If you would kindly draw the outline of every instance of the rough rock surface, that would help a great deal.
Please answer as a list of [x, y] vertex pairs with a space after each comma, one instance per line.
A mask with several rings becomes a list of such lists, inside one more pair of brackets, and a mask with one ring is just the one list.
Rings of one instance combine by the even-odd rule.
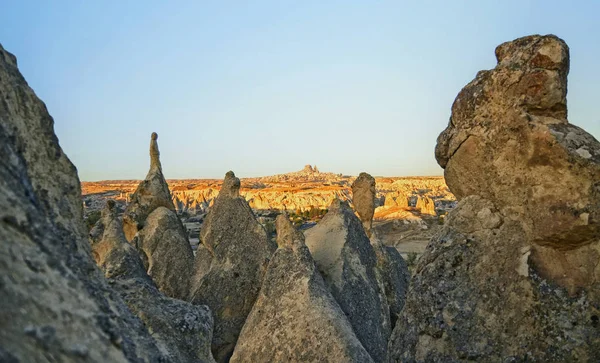
[[184, 228], [177, 215], [172, 211], [164, 207], [157, 207], [147, 218], [144, 226], [136, 235], [131, 243], [135, 245], [141, 257], [148, 274], [153, 280], [161, 291], [167, 296], [183, 300], [187, 299], [190, 287], [190, 280], [194, 267], [194, 256]]
[[529, 36], [502, 44], [496, 48], [497, 67], [492, 70], [482, 72], [459, 93], [452, 107], [452, 114], [449, 125], [439, 136], [436, 151], [437, 162], [445, 169], [445, 178], [449, 187], [459, 200], [469, 195], [479, 195], [491, 201], [506, 215], [514, 215], [524, 219], [527, 233], [537, 244], [568, 251], [600, 239], [600, 143], [582, 129], [568, 123], [566, 97], [569, 66], [569, 50], [564, 41], [554, 36]]
[[220, 192], [202, 227], [201, 234], [202, 245], [198, 248], [195, 260], [195, 268], [190, 299], [194, 304], [205, 304], [212, 310], [215, 321], [212, 348], [215, 359], [220, 362], [228, 361], [233, 351], [239, 334], [260, 290], [262, 280], [271, 256], [276, 249], [276, 244], [268, 238], [265, 230], [257, 221], [247, 202], [239, 194], [240, 182], [233, 172], [227, 172]]
[[122, 222], [117, 218], [117, 214], [114, 204], [109, 202], [102, 212], [102, 217], [92, 231], [92, 250], [97, 263], [101, 268], [110, 284], [122, 297], [131, 311], [139, 317], [150, 332], [162, 354], [173, 362], [214, 362], [210, 349], [212, 337], [213, 320], [210, 310], [205, 306], [199, 306], [164, 296], [149, 277], [136, 249], [126, 241], [122, 227]]
[[75, 168], [63, 152], [54, 133], [52, 117], [17, 69], [16, 58], [0, 46], [0, 156], [0, 263], [0, 355], [3, 361], [24, 362], [50, 361], [71, 362], [88, 361], [92, 362], [167, 361], [140, 320], [129, 311], [120, 296], [110, 288], [92, 259], [82, 215], [82, 205], [79, 182]]
[[428, 197], [419, 196], [416, 203], [416, 208], [419, 209], [420, 213], [423, 214], [432, 215], [436, 215], [435, 205], [433, 199], [432, 199]]
[[377, 278], [377, 257], [363, 228], [361, 223], [347, 203], [336, 200], [332, 204], [324, 218], [314, 227], [306, 231], [306, 243], [330, 291], [348, 318], [357, 336], [374, 361], [381, 361], [385, 359], [388, 338], [391, 332], [389, 309], [383, 286]]
[[366, 233], [370, 238], [373, 217], [375, 209], [376, 185], [376, 181], [369, 173], [361, 172], [358, 177], [353, 183], [351, 187], [353, 196], [352, 198], [353, 204], [360, 217], [362, 223]]
[[390, 341], [389, 361], [453, 361], [467, 359], [486, 361], [600, 361], [599, 307], [600, 303], [600, 241], [598, 233], [600, 143], [584, 131], [566, 122], [566, 78], [569, 66], [568, 49], [563, 41], [553, 36], [530, 36], [500, 45], [496, 50], [498, 65], [494, 70], [482, 72], [460, 92], [453, 106], [450, 124], [437, 140], [436, 156], [441, 166], [445, 167], [448, 185], [461, 201], [449, 215], [441, 232], [431, 241], [417, 266], [403, 311]]
[[163, 206], [174, 212], [175, 208], [172, 201], [168, 185], [162, 173], [162, 167], [159, 158], [159, 152], [157, 142], [158, 135], [152, 132], [150, 146], [150, 158], [151, 160], [150, 169], [144, 181], [141, 182], [132, 196], [123, 216], [123, 222], [125, 235], [128, 241], [132, 241], [136, 233], [145, 226], [145, 221], [149, 214], [157, 208]]
[[585, 294], [572, 297], [563, 289], [539, 276], [529, 262], [531, 248], [521, 223], [503, 217], [491, 202], [475, 195], [463, 199], [455, 210], [451, 212], [442, 231], [431, 241], [416, 268], [404, 308], [390, 340], [388, 360], [392, 362], [401, 361], [453, 361], [462, 360], [491, 361], [598, 361], [600, 357], [600, 332], [598, 328], [598, 301]]
[[240, 334], [231, 362], [368, 362], [372, 360], [355, 335], [346, 317], [327, 288], [304, 242], [304, 236], [291, 225], [287, 215], [283, 214], [277, 218], [277, 242], [279, 247], [271, 259], [257, 300]]
[[406, 263], [396, 248], [391, 246], [385, 246], [375, 235], [371, 239], [371, 244], [376, 254], [377, 260], [377, 270], [379, 275], [379, 279], [383, 284], [390, 314], [391, 328], [394, 328], [398, 317], [404, 305], [406, 298], [406, 294], [409, 286], [410, 274]]
[[406, 208], [409, 206], [408, 201], [408, 199], [406, 195], [400, 192], [392, 192], [385, 195], [385, 199], [384, 206], [389, 207], [397, 207]]

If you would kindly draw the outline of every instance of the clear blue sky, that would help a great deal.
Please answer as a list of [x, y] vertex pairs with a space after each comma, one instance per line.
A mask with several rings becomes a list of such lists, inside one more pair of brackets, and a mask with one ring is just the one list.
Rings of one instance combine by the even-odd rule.
[[55, 119], [55, 130], [65, 151], [78, 168], [81, 180], [144, 178], [149, 164], [147, 148], [151, 131], [158, 132], [163, 168], [168, 178], [222, 177], [230, 168], [241, 176], [257, 176], [299, 170], [307, 163], [316, 164], [321, 170], [351, 174], [367, 171], [374, 175], [442, 175], [433, 155], [436, 138], [448, 122], [451, 104], [459, 91], [480, 70], [495, 67], [494, 48], [501, 43], [524, 35], [553, 33], [565, 39], [572, 50], [568, 101], [570, 121], [600, 138], [600, 22], [600, 1], [513, 1], [188, 1], [47, 1], [3, 0], [0, 4], [0, 43], [18, 58], [20, 69]]

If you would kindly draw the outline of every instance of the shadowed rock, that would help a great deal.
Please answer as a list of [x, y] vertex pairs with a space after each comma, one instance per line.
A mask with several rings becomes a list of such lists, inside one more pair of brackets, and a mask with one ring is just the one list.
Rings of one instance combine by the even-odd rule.
[[167, 296], [183, 300], [187, 299], [190, 286], [190, 278], [194, 267], [194, 256], [184, 228], [180, 220], [174, 212], [164, 207], [157, 207], [146, 219], [144, 228], [137, 233], [132, 242], [139, 252], [148, 274], [153, 280], [161, 291]]
[[373, 219], [375, 207], [376, 187], [376, 181], [369, 173], [361, 172], [358, 178], [353, 183], [351, 187], [353, 195], [352, 201], [356, 210], [359, 215], [367, 236], [371, 236], [372, 219]]
[[245, 199], [239, 196], [240, 180], [231, 172], [227, 172], [220, 192], [203, 225], [200, 236], [202, 243], [198, 248], [195, 259], [195, 271], [192, 280], [190, 299], [194, 304], [205, 304], [212, 310], [215, 320], [215, 326], [212, 347], [213, 355], [218, 362], [225, 362], [230, 358], [243, 325], [258, 295], [263, 277], [272, 254], [277, 247], [268, 237], [263, 227], [259, 224]]
[[279, 247], [271, 259], [259, 295], [239, 337], [231, 362], [280, 362], [284, 361], [301, 362], [368, 362], [372, 360], [355, 335], [346, 317], [329, 291], [316, 267], [308, 249], [304, 243], [304, 236], [291, 225], [286, 214], [277, 217], [277, 242]]
[[168, 186], [162, 172], [161, 164], [159, 158], [160, 154], [158, 148], [157, 141], [158, 135], [153, 132], [151, 136], [150, 149], [150, 156], [151, 162], [150, 169], [144, 181], [141, 182], [132, 196], [130, 202], [127, 206], [123, 216], [123, 225], [125, 236], [128, 241], [132, 241], [138, 230], [142, 229], [149, 214], [157, 208], [161, 206], [173, 211], [175, 210]]
[[[133, 246], [126, 241], [122, 228], [122, 223], [117, 217], [114, 202], [109, 201], [102, 212], [102, 217], [92, 231], [92, 251], [97, 263], [104, 272], [106, 277], [111, 285], [123, 298], [130, 310], [139, 317], [155, 339], [158, 347], [163, 355], [174, 362], [214, 362], [210, 349], [212, 336], [213, 320], [211, 313], [206, 306], [197, 306], [189, 303], [166, 297], [160, 292], [147, 274], [138, 253]], [[99, 240], [96, 238], [102, 232]]]
[[330, 291], [348, 318], [357, 336], [374, 361], [384, 361], [386, 353], [387, 341], [391, 331], [390, 316], [383, 285], [378, 281], [376, 268], [377, 260], [376, 255], [364, 230], [361, 223], [347, 203], [336, 199], [331, 205], [327, 214], [317, 225], [306, 232], [306, 243]]
[[2, 361], [39, 362], [45, 361], [68, 362], [112, 362], [167, 361], [143, 323], [128, 309], [119, 295], [109, 286], [92, 259], [85, 226], [83, 222], [80, 184], [75, 168], [63, 152], [53, 131], [53, 119], [17, 69], [16, 58], [0, 46], [0, 274], [0, 355]]
[[530, 36], [500, 45], [496, 50], [498, 64], [495, 69], [482, 72], [460, 92], [453, 106], [449, 127], [437, 138], [436, 157], [445, 171], [447, 184], [460, 201], [456, 209], [449, 214], [444, 228], [428, 245], [416, 268], [406, 302], [389, 344], [389, 361], [466, 361], [600, 361], [600, 332], [598, 328], [598, 307], [600, 303], [600, 257], [599, 218], [600, 143], [584, 131], [567, 123], [566, 94], [569, 53], [566, 43], [554, 36]]
[[377, 237], [373, 236], [371, 239], [371, 244], [375, 252], [377, 259], [377, 264], [378, 278], [384, 286], [385, 294], [390, 315], [391, 329], [395, 327], [397, 319], [404, 306], [407, 291], [409, 286], [410, 274], [406, 263], [398, 251], [395, 247], [387, 246], [383, 245]]

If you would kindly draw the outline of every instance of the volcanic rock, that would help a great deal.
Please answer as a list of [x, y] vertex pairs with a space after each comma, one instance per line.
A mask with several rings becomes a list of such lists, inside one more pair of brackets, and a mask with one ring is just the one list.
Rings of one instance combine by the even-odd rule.
[[376, 254], [377, 260], [377, 264], [378, 278], [383, 285], [389, 308], [391, 327], [393, 329], [396, 323], [398, 317], [403, 308], [406, 298], [406, 293], [408, 289], [410, 277], [410, 273], [406, 263], [398, 251], [395, 247], [387, 246], [383, 245], [381, 241], [374, 235], [371, 239], [371, 244]]
[[359, 215], [367, 236], [371, 236], [372, 221], [375, 209], [376, 185], [375, 179], [369, 173], [362, 172], [357, 179], [353, 182], [352, 187], [353, 198], [352, 199], [354, 206]]
[[120, 296], [109, 286], [92, 259], [85, 226], [83, 222], [81, 192], [76, 170], [60, 147], [53, 129], [53, 120], [43, 103], [38, 99], [17, 68], [16, 58], [0, 45], [0, 140], [0, 246], [0, 356], [2, 361], [25, 362], [55, 361], [60, 362], [112, 362], [167, 361], [142, 323], [126, 306]]
[[184, 228], [180, 220], [174, 212], [164, 207], [158, 207], [147, 217], [144, 227], [139, 231], [131, 242], [138, 250], [148, 274], [153, 280], [161, 291], [167, 296], [183, 300], [187, 299], [190, 287], [190, 280], [194, 267], [194, 256]]
[[398, 192], [391, 192], [385, 195], [385, 199], [384, 206], [389, 207], [395, 207], [406, 208], [409, 206], [408, 203], [408, 199], [406, 195], [402, 193]]
[[379, 362], [385, 360], [387, 341], [391, 331], [389, 309], [386, 299], [384, 288], [378, 281], [376, 268], [377, 262], [377, 257], [363, 228], [361, 223], [347, 203], [336, 200], [331, 205], [328, 212], [316, 226], [306, 231], [306, 243], [330, 291], [348, 318], [358, 338], [374, 360]]
[[500, 45], [496, 50], [498, 65], [492, 71], [483, 71], [460, 92], [453, 106], [450, 124], [437, 140], [436, 156], [445, 173], [450, 190], [461, 200], [456, 209], [449, 213], [443, 230], [431, 241], [416, 268], [405, 305], [389, 344], [389, 361], [456, 361], [461, 360], [498, 361], [600, 361], [600, 332], [598, 328], [598, 307], [600, 303], [600, 239], [598, 235], [600, 160], [600, 143], [584, 131], [566, 122], [566, 78], [569, 66], [568, 48], [562, 40], [554, 36], [530, 36]]
[[449, 187], [459, 200], [469, 195], [479, 195], [491, 201], [506, 215], [514, 215], [525, 220], [528, 235], [538, 244], [561, 250], [569, 250], [586, 245], [600, 238], [600, 143], [592, 136], [567, 121], [567, 76], [569, 69], [569, 49], [564, 41], [554, 36], [535, 35], [502, 44], [496, 48], [497, 67], [492, 70], [482, 72], [459, 93], [453, 105], [450, 123], [438, 138], [436, 157], [440, 165], [445, 168], [445, 178]]
[[123, 222], [125, 235], [128, 242], [132, 240], [138, 230], [142, 229], [149, 214], [157, 208], [161, 206], [173, 211], [175, 210], [167, 183], [162, 172], [162, 167], [159, 158], [159, 152], [157, 142], [158, 135], [152, 132], [150, 146], [150, 158], [151, 160], [150, 169], [144, 181], [139, 184], [131, 199], [123, 215]]
[[231, 362], [280, 362], [284, 361], [305, 362], [372, 362], [371, 358], [356, 337], [346, 317], [327, 288], [304, 242], [304, 236], [291, 225], [286, 214], [277, 217], [277, 242], [279, 247], [271, 259], [257, 300], [240, 334]]
[[420, 213], [423, 214], [432, 215], [436, 215], [435, 206], [433, 199], [430, 198], [425, 196], [418, 196], [416, 204], [416, 208], [419, 209]]
[[122, 228], [122, 224], [117, 215], [114, 204], [109, 202], [102, 212], [102, 217], [92, 231], [93, 238], [97, 237], [102, 229], [101, 239], [92, 242], [92, 250], [98, 264], [104, 272], [106, 277], [113, 288], [121, 295], [131, 311], [139, 317], [155, 339], [158, 347], [163, 355], [174, 362], [214, 362], [210, 349], [212, 337], [213, 319], [207, 306], [195, 305], [182, 301], [164, 296], [149, 277], [136, 249], [126, 241]]
[[210, 308], [215, 319], [215, 326], [212, 347], [213, 355], [218, 362], [226, 362], [232, 354], [239, 334], [260, 290], [261, 283], [271, 256], [276, 249], [276, 244], [269, 239], [265, 230], [257, 221], [247, 202], [239, 195], [240, 181], [231, 171], [226, 174], [222, 188], [202, 227], [201, 234], [202, 247], [198, 248], [195, 260], [195, 272], [193, 277], [190, 299], [194, 304], [205, 304]]

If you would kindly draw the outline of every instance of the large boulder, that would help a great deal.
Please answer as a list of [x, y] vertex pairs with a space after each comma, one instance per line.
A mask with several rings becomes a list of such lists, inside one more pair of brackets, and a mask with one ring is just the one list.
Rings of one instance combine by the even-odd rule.
[[418, 263], [403, 311], [390, 341], [389, 361], [454, 361], [467, 359], [488, 361], [600, 361], [600, 333], [598, 320], [600, 301], [600, 246], [598, 213], [600, 206], [600, 143], [584, 131], [566, 122], [566, 80], [569, 64], [568, 49], [565, 43], [555, 36], [530, 36], [500, 45], [496, 50], [498, 66], [490, 71], [483, 71], [460, 92], [453, 106], [450, 124], [437, 140], [436, 157], [444, 169], [450, 190], [461, 200], [456, 209], [449, 214], [443, 230], [431, 241]]
[[356, 178], [351, 187], [353, 196], [352, 199], [353, 204], [360, 218], [366, 233], [370, 238], [372, 224], [375, 208], [376, 186], [376, 181], [369, 173], [361, 172], [357, 179]]
[[221, 190], [204, 223], [200, 235], [202, 243], [198, 248], [195, 259], [195, 267], [190, 298], [193, 303], [207, 305], [213, 313], [215, 321], [212, 349], [215, 359], [220, 362], [225, 362], [230, 358], [243, 325], [254, 304], [260, 290], [261, 283], [271, 256], [276, 249], [276, 244], [268, 238], [267, 233], [257, 220], [245, 199], [239, 196], [240, 180], [231, 172], [227, 172]]
[[97, 263], [101, 268], [113, 289], [119, 293], [131, 311], [138, 316], [150, 332], [163, 356], [174, 362], [214, 362], [210, 349], [212, 337], [213, 319], [208, 307], [201, 305], [197, 305], [164, 296], [149, 277], [137, 251], [125, 238], [122, 227], [122, 222], [118, 219], [114, 203], [110, 200], [102, 212], [102, 217], [97, 223], [92, 232], [92, 251]]
[[230, 362], [371, 362], [372, 360], [357, 338], [345, 315], [327, 288], [304, 242], [304, 236], [291, 225], [286, 214], [277, 217], [277, 242], [279, 247], [271, 259], [257, 300], [245, 323]]
[[380, 362], [385, 359], [388, 338], [391, 332], [391, 326], [389, 310], [383, 285], [378, 278], [376, 254], [363, 228], [362, 224], [347, 203], [336, 199], [331, 205], [328, 212], [318, 224], [306, 232], [306, 243], [330, 291], [348, 318], [357, 336], [374, 361]]
[[127, 307], [120, 296], [108, 284], [92, 258], [83, 219], [80, 184], [75, 168], [61, 149], [53, 129], [53, 119], [18, 70], [15, 57], [0, 46], [0, 153], [0, 303], [0, 360], [10, 362], [42, 362], [46, 361], [69, 362], [110, 362], [169, 361], [158, 348], [155, 340], [148, 332], [144, 325]]
[[132, 241], [137, 232], [144, 227], [146, 219], [155, 209], [162, 206], [170, 210], [175, 211], [175, 209], [168, 186], [162, 172], [162, 168], [159, 157], [160, 155], [157, 143], [158, 134], [152, 132], [149, 152], [151, 161], [150, 168], [145, 180], [140, 183], [131, 198], [130, 202], [127, 206], [123, 216], [123, 225], [125, 236], [128, 241]]
[[476, 78], [461, 90], [452, 107], [452, 115], [448, 126], [439, 136], [435, 154], [439, 164], [445, 169], [445, 181], [458, 200], [470, 195], [479, 195], [493, 202], [504, 214], [518, 216], [525, 222], [527, 233], [537, 244], [561, 250], [570, 250], [597, 240], [600, 234], [600, 145], [594, 137], [577, 127], [568, 123], [566, 97], [569, 66], [569, 50], [564, 41], [554, 36], [535, 36], [522, 37], [496, 47], [497, 66], [492, 70], [479, 72]]
[[189, 294], [190, 280], [194, 267], [194, 256], [184, 228], [177, 215], [172, 211], [164, 207], [159, 207], [150, 213], [146, 220], [143, 228], [139, 231], [131, 242], [138, 250], [148, 274], [165, 295], [182, 300], [186, 300]]

